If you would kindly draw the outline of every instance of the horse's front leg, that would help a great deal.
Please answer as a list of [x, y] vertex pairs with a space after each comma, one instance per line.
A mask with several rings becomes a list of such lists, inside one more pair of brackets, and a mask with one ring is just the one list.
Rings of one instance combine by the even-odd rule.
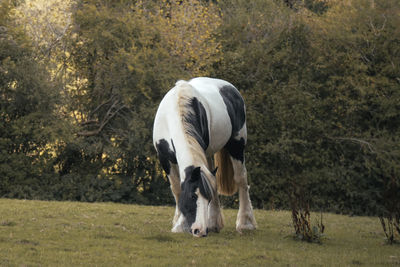
[[209, 211], [208, 230], [213, 232], [217, 232], [217, 233], [224, 227], [224, 223], [223, 216], [221, 211], [220, 204], [218, 196], [216, 191], [216, 193], [215, 198], [210, 202], [208, 210]]
[[184, 232], [185, 219], [183, 215], [181, 213], [178, 206], [180, 193], [181, 193], [180, 179], [179, 174], [179, 170], [178, 165], [172, 163], [170, 173], [168, 176], [171, 186], [171, 190], [175, 199], [176, 204], [174, 217], [172, 222], [173, 226], [171, 230], [173, 232]]
[[[215, 190], [214, 195], [215, 197], [211, 201], [208, 208], [208, 231], [215, 232], [219, 232], [224, 226], [224, 222], [223, 217], [220, 206], [220, 203], [217, 190]], [[207, 157], [208, 167], [209, 170], [214, 170], [214, 165], [213, 158], [211, 157]], [[216, 169], [212, 175], [215, 176]]]

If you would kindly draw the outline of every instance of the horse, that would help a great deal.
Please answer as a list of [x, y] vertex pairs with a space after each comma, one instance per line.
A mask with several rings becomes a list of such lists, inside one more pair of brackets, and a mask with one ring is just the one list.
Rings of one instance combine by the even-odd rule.
[[257, 227], [249, 194], [244, 152], [247, 139], [246, 117], [244, 100], [237, 89], [229, 82], [218, 79], [203, 77], [199, 77], [187, 81], [181, 80], [177, 81], [174, 87], [168, 91], [160, 103], [155, 117], [153, 129], [153, 142], [162, 168], [165, 172], [170, 182], [170, 186], [176, 203], [172, 232], [189, 232], [196, 237], [206, 237], [209, 231], [218, 232], [223, 228], [224, 224], [218, 194], [225, 195], [232, 195], [239, 191], [239, 209], [236, 221], [236, 230], [240, 233], [244, 230], [253, 230]]

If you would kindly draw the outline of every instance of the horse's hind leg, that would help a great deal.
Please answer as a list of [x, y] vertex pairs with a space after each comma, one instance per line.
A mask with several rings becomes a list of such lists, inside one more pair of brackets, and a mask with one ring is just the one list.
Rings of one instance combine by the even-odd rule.
[[231, 157], [233, 167], [234, 171], [234, 179], [236, 183], [238, 188], [239, 198], [239, 211], [237, 216], [236, 225], [236, 229], [238, 232], [242, 232], [242, 230], [252, 230], [256, 229], [257, 225], [254, 217], [253, 210], [249, 194], [249, 188], [247, 178], [247, 171], [245, 165], [239, 160], [235, 159]]
[[234, 174], [233, 177], [238, 189], [239, 197], [239, 210], [236, 223], [236, 228], [239, 233], [243, 230], [252, 230], [256, 228], [256, 222], [254, 216], [250, 198], [249, 195], [249, 189], [247, 177], [247, 171], [245, 166], [244, 151], [246, 140], [246, 127], [244, 126], [237, 136], [230, 139], [225, 147], [228, 151], [232, 164]]
[[173, 223], [172, 232], [182, 232], [184, 231], [182, 219], [180, 221], [181, 213], [178, 206], [180, 193], [181, 193], [181, 189], [180, 182], [178, 165], [174, 164], [171, 164], [170, 174], [168, 176], [170, 183], [171, 190], [175, 199], [176, 205], [176, 207], [174, 217], [172, 223]]

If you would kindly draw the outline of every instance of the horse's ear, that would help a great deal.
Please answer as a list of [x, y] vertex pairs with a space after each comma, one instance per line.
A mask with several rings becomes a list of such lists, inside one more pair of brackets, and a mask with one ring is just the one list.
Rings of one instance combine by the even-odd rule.
[[196, 181], [200, 179], [201, 175], [200, 171], [200, 167], [195, 167], [197, 168], [193, 169], [191, 176], [191, 180], [194, 181]]
[[210, 201], [212, 200], [213, 196], [212, 185], [211, 187], [210, 181], [204, 173], [201, 173], [201, 182], [199, 186], [200, 193], [204, 196], [202, 197], [204, 197]]
[[217, 166], [214, 171], [210, 172], [213, 174], [214, 177], [216, 175], [218, 168]]

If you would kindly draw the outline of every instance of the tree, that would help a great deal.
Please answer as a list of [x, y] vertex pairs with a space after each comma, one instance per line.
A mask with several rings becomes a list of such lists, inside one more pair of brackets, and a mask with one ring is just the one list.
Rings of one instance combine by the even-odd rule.
[[30, 41], [16, 24], [11, 15], [14, 7], [10, 1], [4, 1], [0, 7], [0, 91], [0, 134], [0, 169], [1, 183], [0, 195], [8, 197], [36, 198], [48, 188], [51, 176], [55, 173], [52, 165], [53, 157], [53, 148], [59, 135], [63, 132], [63, 124], [59, 122], [59, 118], [55, 108], [59, 102], [59, 92], [57, 84], [50, 82], [50, 76], [44, 66], [34, 59], [33, 50], [30, 45]]
[[394, 163], [398, 160], [398, 130], [399, 120], [398, 96], [399, 51], [397, 47], [399, 36], [395, 26], [398, 22], [399, 6], [396, 1], [332, 1], [323, 14], [313, 14], [301, 8], [294, 10], [273, 1], [257, 1], [247, 2], [239, 0], [222, 7], [225, 17], [221, 28], [223, 59], [216, 71], [217, 75], [233, 82], [244, 93], [248, 111], [249, 144], [247, 150], [249, 175], [253, 185], [252, 192], [255, 205], [261, 206], [286, 207], [288, 202], [285, 189], [291, 180], [305, 187], [314, 208], [322, 208], [333, 211], [376, 214], [381, 206], [384, 179], [394, 176], [398, 178], [398, 169]]
[[[70, 41], [68, 51], [71, 55], [68, 64], [75, 73], [76, 79], [68, 93], [70, 98], [69, 113], [73, 114], [78, 129], [78, 138], [74, 145], [65, 146], [74, 151], [64, 153], [60, 160], [63, 175], [70, 177], [76, 172], [82, 173], [82, 169], [88, 170], [86, 178], [92, 180], [96, 177], [112, 180], [124, 192], [136, 192], [138, 196], [134, 196], [128, 201], [133, 201], [141, 195], [147, 195], [153, 201], [160, 197], [153, 194], [169, 190], [161, 171], [157, 166], [152, 140], [152, 124], [156, 108], [161, 98], [174, 84], [178, 78], [188, 78], [196, 75], [207, 74], [207, 68], [218, 60], [219, 48], [213, 32], [219, 25], [218, 9], [212, 4], [205, 4], [198, 1], [162, 1], [158, 2], [130, 1], [79, 1], [73, 15], [73, 27], [68, 37]], [[70, 155], [78, 158], [79, 160], [70, 159]], [[120, 194], [120, 199], [127, 198]], [[165, 201], [171, 201], [170, 197]]]

